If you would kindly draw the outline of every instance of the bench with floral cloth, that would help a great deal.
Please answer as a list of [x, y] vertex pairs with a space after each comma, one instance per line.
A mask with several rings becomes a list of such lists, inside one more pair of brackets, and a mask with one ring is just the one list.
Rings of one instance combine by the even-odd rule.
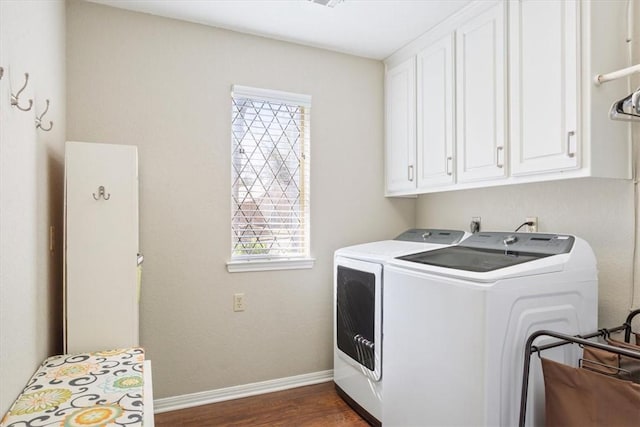
[[[144, 414], [145, 406], [145, 378], [149, 378], [144, 372], [144, 351], [141, 347], [81, 354], [52, 356], [44, 361], [13, 404], [0, 423], [0, 427], [40, 427], [49, 426], [72, 427], [123, 426], [144, 426], [149, 427], [153, 425], [153, 416], [149, 421], [149, 414]], [[146, 410], [153, 412], [152, 404]]]

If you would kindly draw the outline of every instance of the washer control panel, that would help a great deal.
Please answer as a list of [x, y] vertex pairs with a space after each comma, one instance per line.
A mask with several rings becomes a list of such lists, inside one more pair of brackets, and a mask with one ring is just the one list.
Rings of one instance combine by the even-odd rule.
[[552, 255], [566, 253], [570, 252], [575, 240], [574, 236], [558, 234], [534, 233], [496, 232], [479, 232], [471, 236], [458, 245], [460, 246], [478, 249], [499, 250], [507, 250], [517, 252], [526, 252], [539, 254]]
[[454, 244], [460, 242], [465, 235], [465, 231], [456, 230], [434, 229], [409, 229], [398, 236], [393, 240], [443, 244]]

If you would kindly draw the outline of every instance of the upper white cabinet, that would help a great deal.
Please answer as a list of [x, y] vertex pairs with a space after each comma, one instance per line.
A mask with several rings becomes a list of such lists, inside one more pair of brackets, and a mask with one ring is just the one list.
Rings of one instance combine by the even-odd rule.
[[611, 121], [608, 115], [610, 105], [628, 94], [627, 81], [622, 79], [597, 86], [593, 83], [593, 76], [629, 66], [626, 38], [626, 2], [600, 2], [576, 0], [551, 1], [529, 0], [501, 0], [497, 1], [475, 1], [387, 59], [386, 100], [387, 195], [412, 195], [429, 192], [569, 178], [596, 177], [629, 179], [631, 175], [630, 123]]
[[454, 114], [454, 34], [450, 33], [435, 42], [417, 54], [417, 165], [418, 189], [423, 190], [436, 185], [451, 185], [454, 181]]
[[392, 68], [387, 69], [385, 81], [385, 108], [386, 150], [385, 154], [386, 170], [386, 189], [389, 194], [410, 192], [416, 189], [415, 149], [416, 139], [416, 82], [415, 57], [410, 57]]
[[504, 4], [500, 2], [491, 8], [468, 20], [456, 29], [456, 98], [457, 178], [458, 182], [468, 182], [505, 177], [505, 117], [507, 101], [505, 94], [505, 51], [504, 28]]
[[577, 24], [579, 16], [578, 2], [573, 0], [556, 1], [514, 0], [509, 2], [509, 37], [510, 93], [511, 103], [510, 116], [511, 174], [516, 175], [575, 169], [579, 166], [578, 121], [578, 41]]
[[[419, 194], [437, 188], [448, 188], [459, 182], [475, 182], [505, 176], [505, 116], [506, 112], [505, 81], [504, 3], [484, 2], [461, 17], [454, 28], [441, 28], [420, 45], [416, 52], [397, 61], [387, 61], [386, 86], [386, 195]], [[413, 123], [414, 129], [398, 129], [400, 123]], [[410, 81], [414, 81], [414, 97], [406, 92]], [[415, 109], [405, 103], [414, 101]]]

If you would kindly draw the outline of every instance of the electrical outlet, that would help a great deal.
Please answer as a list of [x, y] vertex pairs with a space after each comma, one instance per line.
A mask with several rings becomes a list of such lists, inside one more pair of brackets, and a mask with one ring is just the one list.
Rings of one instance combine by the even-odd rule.
[[530, 222], [534, 223], [531, 225], [527, 225], [525, 229], [527, 231], [525, 232], [536, 233], [538, 230], [538, 217], [526, 217], [525, 222]]
[[481, 217], [479, 216], [475, 216], [471, 218], [470, 227], [470, 232], [473, 233], [479, 232], [481, 227]]
[[245, 302], [244, 297], [245, 297], [244, 293], [237, 293], [233, 295], [233, 311], [237, 312], [244, 311], [245, 309]]

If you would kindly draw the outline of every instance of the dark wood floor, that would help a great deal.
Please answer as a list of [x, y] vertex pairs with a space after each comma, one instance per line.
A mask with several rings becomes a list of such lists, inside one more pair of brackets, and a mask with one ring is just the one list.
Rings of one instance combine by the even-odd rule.
[[155, 415], [155, 427], [197, 427], [220, 426], [349, 426], [365, 427], [369, 425], [339, 397], [334, 388], [333, 381], [321, 384], [308, 386], [246, 398], [233, 400]]

